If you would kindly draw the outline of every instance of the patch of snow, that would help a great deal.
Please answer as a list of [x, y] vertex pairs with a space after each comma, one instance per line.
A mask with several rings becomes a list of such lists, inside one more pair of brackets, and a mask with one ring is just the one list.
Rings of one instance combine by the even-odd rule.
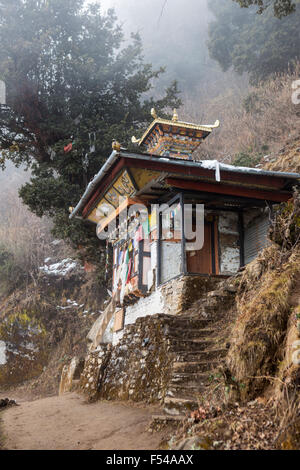
[[62, 243], [62, 240], [56, 240], [58, 239], [55, 240], [50, 244], [56, 246]]
[[71, 272], [71, 271], [77, 267], [77, 262], [72, 259], [68, 258], [67, 259], [60, 261], [60, 262], [49, 265], [49, 266], [45, 264], [45, 265], [39, 268], [42, 273], [49, 275], [64, 276]]
[[236, 166], [223, 163], [222, 163], [217, 160], [202, 160], [200, 163], [203, 168], [211, 170], [217, 170], [217, 169], [219, 165], [220, 170], [224, 169], [233, 170], [237, 171], [236, 170], [247, 173], [251, 170], [251, 172], [255, 172], [260, 173], [262, 170], [256, 168], [244, 167]]
[[[68, 309], [77, 308], [79, 309], [84, 307], [84, 304], [78, 305], [78, 303], [77, 302], [70, 299], [67, 299], [67, 306], [56, 306], [57, 309], [64, 310]], [[82, 313], [88, 313], [88, 311], [86, 311]]]
[[217, 160], [203, 160], [200, 162], [202, 167], [206, 169], [213, 170], [216, 168], [216, 164]]

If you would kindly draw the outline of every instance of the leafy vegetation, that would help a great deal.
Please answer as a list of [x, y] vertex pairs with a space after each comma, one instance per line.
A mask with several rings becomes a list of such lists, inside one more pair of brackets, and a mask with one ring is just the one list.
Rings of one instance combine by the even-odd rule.
[[276, 17], [281, 18], [290, 14], [295, 11], [295, 1], [291, 0], [233, 0], [238, 3], [239, 3], [241, 7], [247, 8], [250, 6], [256, 5], [258, 8], [257, 12], [261, 14], [268, 8], [272, 6], [273, 8], [273, 12]]
[[[0, 111], [0, 148], [2, 152], [2, 163], [9, 159], [16, 165], [26, 164], [31, 171], [32, 179], [21, 188], [20, 195], [25, 204], [39, 217], [46, 215], [53, 218], [55, 235], [71, 240], [75, 246], [87, 246], [93, 251], [97, 241], [93, 230], [77, 220], [70, 224], [68, 217], [68, 208], [78, 202], [87, 184], [110, 154], [112, 142], [114, 138], [126, 143], [136, 128], [148, 124], [149, 110], [153, 105], [162, 115], [168, 106], [176, 107], [180, 104], [176, 82], [169, 87], [162, 98], [155, 101], [150, 98], [143, 100], [144, 94], [150, 92], [153, 81], [161, 75], [163, 69], [155, 70], [143, 62], [141, 41], [138, 35], [133, 35], [130, 44], [122, 48], [123, 36], [112, 9], [105, 15], [101, 13], [99, 5], [85, 5], [84, 0], [2, 0], [0, 12], [0, 79], [6, 82], [8, 107], [2, 107]], [[64, 151], [64, 147], [71, 144], [69, 153]]]
[[275, 17], [271, 9], [267, 9], [263, 15], [257, 15], [253, 3], [259, 4], [263, 2], [239, 2], [247, 3], [248, 9], [241, 9], [237, 4], [223, 0], [209, 0], [209, 6], [216, 19], [210, 23], [209, 30], [209, 38], [208, 46], [211, 57], [217, 61], [225, 72], [232, 66], [238, 74], [248, 73], [252, 83], [257, 83], [275, 73], [286, 71], [299, 56], [300, 42], [299, 29], [300, 5], [295, 6], [294, 13], [280, 19]]
[[0, 246], [0, 294], [9, 294], [12, 292], [25, 281], [26, 277], [26, 273], [24, 272], [23, 267], [18, 264], [15, 258], [13, 253], [8, 251], [3, 247]]
[[260, 161], [263, 155], [261, 154], [254, 154], [250, 152], [249, 153], [243, 152], [239, 152], [235, 157], [232, 163], [232, 164], [236, 166], [247, 167], [255, 167]]

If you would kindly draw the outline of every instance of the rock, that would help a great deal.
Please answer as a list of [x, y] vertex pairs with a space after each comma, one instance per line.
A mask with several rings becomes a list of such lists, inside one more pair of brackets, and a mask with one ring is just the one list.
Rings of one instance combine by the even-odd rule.
[[15, 400], [11, 400], [7, 398], [3, 399], [0, 399], [0, 409], [2, 409], [13, 406], [19, 406], [16, 402]]
[[174, 449], [177, 450], [212, 450], [213, 448], [213, 443], [211, 439], [197, 436], [196, 436], [192, 438], [185, 439], [179, 443], [179, 445]]
[[73, 384], [73, 380], [79, 379], [84, 365], [83, 360], [77, 357], [74, 357], [69, 365], [64, 366], [62, 371], [60, 384], [59, 389], [59, 395], [63, 395], [65, 393], [72, 391]]

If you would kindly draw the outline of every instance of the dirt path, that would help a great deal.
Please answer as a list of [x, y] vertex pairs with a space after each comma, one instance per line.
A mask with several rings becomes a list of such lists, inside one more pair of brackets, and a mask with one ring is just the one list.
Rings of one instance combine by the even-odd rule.
[[152, 434], [146, 431], [146, 427], [150, 420], [154, 409], [132, 406], [118, 403], [98, 402], [94, 404], [86, 404], [83, 399], [74, 393], [70, 393], [60, 397], [52, 397], [29, 402], [22, 402], [20, 406], [11, 408], [1, 413], [5, 440], [5, 448], [11, 450], [15, 449], [24, 450], [133, 450], [156, 450], [162, 437], [158, 434]]

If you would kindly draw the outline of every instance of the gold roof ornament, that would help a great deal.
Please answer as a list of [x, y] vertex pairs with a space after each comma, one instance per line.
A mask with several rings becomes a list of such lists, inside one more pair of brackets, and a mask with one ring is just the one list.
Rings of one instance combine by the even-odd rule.
[[151, 108], [151, 116], [155, 119], [140, 139], [132, 136], [132, 143], [146, 146], [147, 153], [153, 155], [180, 158], [192, 159], [192, 154], [206, 137], [216, 128], [221, 124], [218, 120], [213, 125], [199, 125], [182, 121], [179, 121], [177, 110], [173, 110], [172, 120], [159, 118], [154, 108]]
[[120, 152], [121, 148], [121, 144], [117, 141], [115, 139], [112, 143], [112, 149], [115, 151]]

